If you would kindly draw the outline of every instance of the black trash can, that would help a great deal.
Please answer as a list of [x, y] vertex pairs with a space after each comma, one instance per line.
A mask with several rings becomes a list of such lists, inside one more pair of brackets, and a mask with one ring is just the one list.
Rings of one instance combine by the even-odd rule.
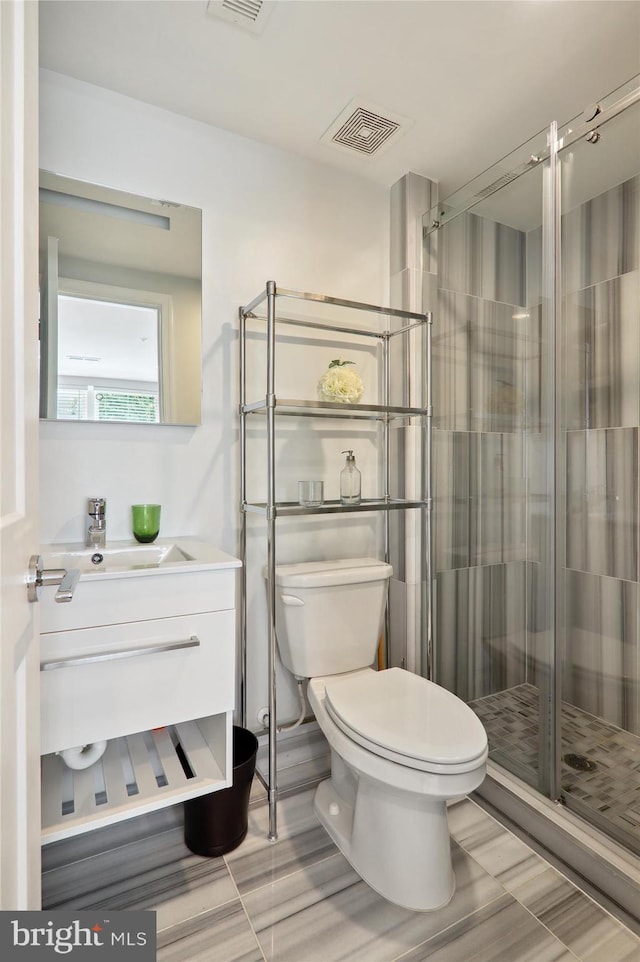
[[194, 798], [184, 803], [184, 837], [187, 847], [196, 854], [213, 857], [222, 855], [236, 848], [245, 838], [248, 827], [248, 812], [251, 786], [255, 769], [258, 741], [255, 735], [247, 729], [233, 726], [233, 783], [231, 787]]

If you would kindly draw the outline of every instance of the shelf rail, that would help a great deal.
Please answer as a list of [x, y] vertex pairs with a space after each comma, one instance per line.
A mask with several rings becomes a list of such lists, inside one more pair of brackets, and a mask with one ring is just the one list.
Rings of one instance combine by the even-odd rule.
[[[411, 318], [424, 323], [424, 315], [419, 313], [356, 301], [338, 298], [330, 296], [292, 290], [277, 287], [277, 295], [285, 297], [327, 304], [401, 318]], [[247, 310], [251, 309], [250, 305]]]

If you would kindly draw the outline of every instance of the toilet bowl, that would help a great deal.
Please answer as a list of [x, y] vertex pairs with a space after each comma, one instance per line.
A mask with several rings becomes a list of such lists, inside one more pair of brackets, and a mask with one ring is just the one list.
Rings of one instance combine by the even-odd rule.
[[299, 678], [308, 678], [308, 701], [331, 748], [331, 777], [319, 784], [314, 801], [315, 814], [354, 869], [376, 891], [391, 902], [416, 911], [430, 911], [446, 905], [454, 893], [455, 882], [452, 868], [446, 802], [475, 790], [484, 780], [488, 750], [486, 733], [479, 719], [464, 702], [443, 688], [400, 667], [377, 671], [372, 669], [385, 604], [390, 566], [370, 558], [276, 567], [276, 629], [282, 662]]
[[388, 900], [415, 911], [429, 911], [447, 904], [455, 890], [446, 809], [446, 800], [471, 793], [484, 780], [488, 750], [485, 731], [474, 713], [456, 696], [418, 676], [398, 668], [378, 672], [368, 669], [346, 675], [311, 679], [307, 694], [317, 721], [331, 747], [331, 778], [319, 785], [314, 802], [315, 813], [340, 850], [366, 882]]

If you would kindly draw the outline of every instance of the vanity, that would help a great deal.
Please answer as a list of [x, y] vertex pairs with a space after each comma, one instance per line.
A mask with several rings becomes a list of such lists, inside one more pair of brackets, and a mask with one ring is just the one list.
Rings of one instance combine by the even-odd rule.
[[[56, 603], [53, 590], [43, 591], [41, 599], [41, 714], [42, 844], [49, 843], [232, 785], [232, 731], [235, 694], [236, 633], [235, 625], [236, 573], [241, 561], [195, 539], [160, 539], [150, 545], [115, 541], [99, 551], [79, 545], [42, 546], [44, 568], [80, 569], [80, 576], [71, 603]], [[107, 740], [106, 751], [92, 766], [77, 770], [68, 766], [58, 752]]]
[[[31, 562], [28, 586], [32, 602], [40, 595], [42, 840], [45, 844], [231, 786], [232, 782], [232, 715], [235, 700], [237, 559], [192, 538], [181, 538], [142, 544], [127, 542], [43, 546]], [[43, 420], [95, 422], [97, 434], [105, 423], [193, 426], [202, 423], [201, 297], [202, 256], [201, 211], [182, 204], [139, 196], [41, 170], [39, 228], [41, 314], [40, 415]]]

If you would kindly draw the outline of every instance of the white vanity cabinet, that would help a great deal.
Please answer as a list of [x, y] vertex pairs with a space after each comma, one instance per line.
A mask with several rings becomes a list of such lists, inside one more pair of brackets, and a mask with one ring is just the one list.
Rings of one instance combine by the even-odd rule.
[[[80, 558], [81, 576], [71, 603], [55, 604], [53, 590], [42, 592], [41, 674], [42, 843], [50, 842], [229, 786], [232, 781], [232, 721], [235, 693], [236, 634], [235, 617], [237, 559], [194, 541], [179, 541], [184, 561], [159, 565], [111, 564], [108, 558], [100, 570], [86, 570]], [[69, 769], [57, 752], [106, 740], [106, 753], [91, 768]]]

